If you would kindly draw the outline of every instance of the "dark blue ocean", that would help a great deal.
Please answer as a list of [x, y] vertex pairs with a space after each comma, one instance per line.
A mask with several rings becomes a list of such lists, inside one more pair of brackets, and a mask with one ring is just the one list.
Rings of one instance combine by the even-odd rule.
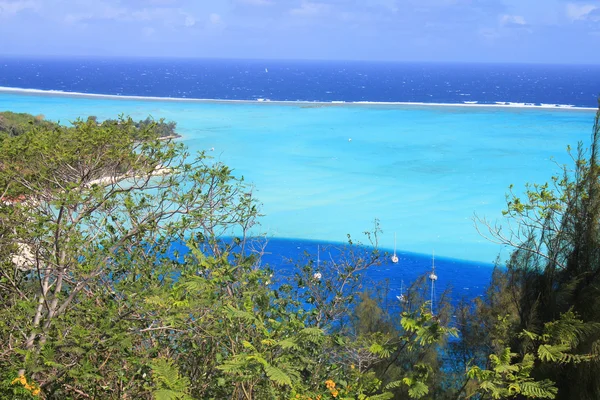
[[[460, 300], [483, 296], [490, 281], [492, 271], [494, 267], [490, 264], [461, 260], [437, 256], [433, 262], [431, 255], [427, 255], [405, 252], [398, 252], [399, 261], [396, 265], [390, 260], [390, 254], [383, 251], [380, 256], [381, 262], [367, 270], [363, 286], [365, 290], [373, 290], [388, 293], [384, 306], [391, 309], [397, 309], [398, 302], [397, 295], [406, 295], [410, 285], [425, 275], [429, 275], [432, 271], [431, 267], [434, 261], [438, 279], [435, 284], [434, 308], [444, 294], [448, 295], [455, 306]], [[309, 259], [316, 260], [318, 253], [321, 260], [338, 259], [340, 252], [348, 248], [346, 244], [340, 243], [327, 243], [303, 240], [270, 239], [267, 249], [267, 253], [263, 256], [263, 262], [281, 271], [281, 279], [289, 279], [297, 270], [296, 264], [301, 265]], [[432, 286], [428, 286], [426, 296]], [[421, 290], [416, 287], [412, 290]]]
[[170, 59], [64, 59], [7, 58], [0, 58], [0, 86], [9, 87], [114, 95], [233, 100], [313, 101], [378, 102], [471, 103], [493, 104], [497, 102], [570, 105], [581, 107], [595, 107], [600, 90], [600, 66], [501, 64], [457, 64], [366, 62], [286, 61]]
[[[363, 62], [151, 59], [70, 59], [0, 58], [0, 87], [125, 96], [235, 100], [342, 102], [398, 102], [472, 104], [514, 103], [548, 107], [561, 105], [579, 107], [596, 107], [600, 88], [600, 66], [544, 65], [377, 63]], [[449, 288], [455, 301], [463, 297], [471, 298], [482, 295], [490, 279], [493, 266], [488, 262], [474, 262], [438, 256], [435, 263], [438, 273], [437, 294]], [[391, 302], [400, 292], [400, 282], [404, 281], [405, 287], [431, 271], [431, 255], [417, 254], [404, 250], [399, 252], [400, 262], [394, 265], [385, 257], [383, 263], [367, 272], [368, 285], [381, 284], [389, 279]], [[98, 112], [101, 103], [91, 103], [91, 99], [79, 100], [22, 94], [7, 94], [5, 103], [0, 102], [0, 107], [66, 118], [74, 105]], [[319, 243], [325, 249], [330, 243], [292, 239], [274, 238], [269, 243], [263, 260], [274, 268], [290, 273], [291, 260], [300, 260], [305, 252], [316, 255]], [[231, 116], [217, 118], [223, 111], [211, 105], [205, 115], [210, 121], [203, 135], [211, 129], [217, 129], [215, 137], [224, 138], [219, 132], [229, 130]], [[197, 111], [192, 110], [181, 115], [190, 120], [180, 126], [195, 126]], [[176, 104], [161, 104], [161, 110], [172, 116], [179, 115]], [[442, 221], [446, 213], [418, 217]], [[404, 230], [406, 235], [426, 228], [413, 225]], [[424, 164], [418, 171], [440, 171], [439, 166], [433, 167]], [[322, 224], [336, 225], [323, 219], [311, 229], [318, 233]], [[395, 203], [386, 207], [398, 214], [403, 209]], [[290, 223], [301, 224], [306, 218], [297, 215]], [[493, 121], [503, 121], [502, 114], [492, 114]], [[240, 158], [234, 165], [243, 169], [245, 159]], [[465, 203], [466, 195], [452, 201], [456, 204]], [[351, 118], [356, 112], [345, 110], [344, 118]], [[390, 250], [390, 230], [397, 227], [388, 229], [386, 247]], [[545, 113], [537, 117], [536, 124], [548, 117]], [[324, 129], [320, 121], [309, 129]], [[283, 194], [274, 186], [275, 200]], [[263, 188], [273, 181], [273, 176], [263, 182]], [[479, 115], [464, 117], [477, 122]], [[415, 210], [408, 210], [403, 218], [413, 215]], [[513, 119], [522, 117], [514, 113], [506, 117]], [[267, 191], [262, 191], [262, 200], [268, 198]], [[227, 145], [230, 150], [236, 145], [236, 141]], [[196, 131], [190, 128], [186, 134], [193, 135]], [[437, 187], [449, 184], [444, 179]], [[447, 169], [447, 176], [451, 177], [452, 169]], [[432, 182], [440, 176], [426, 178]], [[282, 160], [290, 157], [281, 152]], [[423, 148], [430, 152], [431, 144]], [[444, 221], [453, 227], [454, 221]], [[323, 175], [320, 168], [315, 176]], [[456, 167], [457, 161], [448, 164]], [[446, 155], [435, 153], [438, 158]], [[212, 114], [218, 119], [210, 120]], [[326, 215], [331, 212], [320, 210]], [[159, 107], [153, 103], [152, 109]], [[475, 246], [474, 242], [465, 246]]]

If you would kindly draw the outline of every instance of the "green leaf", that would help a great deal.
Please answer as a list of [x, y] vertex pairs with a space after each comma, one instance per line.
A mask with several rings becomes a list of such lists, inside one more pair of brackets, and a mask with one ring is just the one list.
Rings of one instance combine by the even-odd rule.
[[184, 398], [185, 397], [181, 393], [166, 389], [160, 389], [153, 392], [153, 396], [154, 400], [180, 400]]
[[409, 389], [409, 396], [414, 399], [419, 399], [423, 397], [429, 393], [429, 389], [427, 385], [422, 382], [418, 381], [413, 384]]
[[264, 366], [265, 372], [269, 378], [274, 382], [280, 385], [284, 386], [291, 386], [292, 382], [290, 377], [284, 372], [280, 369], [268, 364]]

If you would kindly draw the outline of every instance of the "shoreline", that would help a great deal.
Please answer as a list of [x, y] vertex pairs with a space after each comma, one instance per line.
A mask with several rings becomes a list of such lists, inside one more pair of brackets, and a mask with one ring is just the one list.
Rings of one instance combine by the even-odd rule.
[[396, 102], [374, 101], [332, 101], [328, 102], [300, 100], [296, 101], [263, 99], [249, 100], [219, 99], [184, 98], [148, 96], [97, 94], [92, 93], [70, 92], [54, 90], [31, 89], [0, 86], [0, 93], [28, 95], [56, 96], [74, 98], [108, 99], [138, 101], [198, 103], [217, 104], [257, 104], [311, 106], [315, 108], [321, 107], [372, 106], [445, 107], [482, 108], [532, 109], [555, 110], [596, 111], [598, 107], [582, 107], [571, 105], [540, 103], [540, 104], [517, 102], [505, 102], [483, 103], [468, 101], [461, 103]]

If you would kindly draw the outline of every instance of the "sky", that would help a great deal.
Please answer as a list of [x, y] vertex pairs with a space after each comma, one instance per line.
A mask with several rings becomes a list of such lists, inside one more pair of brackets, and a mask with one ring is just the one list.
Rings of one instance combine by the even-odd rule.
[[173, 57], [283, 59], [369, 60], [453, 62], [514, 62], [600, 64], [600, 0], [280, 0], [0, 0], [0, 55], [136, 56]]

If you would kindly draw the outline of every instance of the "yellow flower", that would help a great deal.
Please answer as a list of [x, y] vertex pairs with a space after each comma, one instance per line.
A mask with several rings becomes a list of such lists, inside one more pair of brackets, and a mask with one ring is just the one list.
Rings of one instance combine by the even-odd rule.
[[25, 386], [26, 384], [27, 386], [27, 381], [24, 375], [20, 375], [20, 376], [14, 379], [11, 383], [12, 384], [20, 383]]
[[327, 388], [330, 390], [334, 389], [336, 385], [334, 381], [330, 379], [325, 382]]
[[40, 394], [40, 389], [36, 387], [34, 383], [32, 381], [31, 384], [28, 383], [26, 378], [24, 375], [20, 375], [20, 376], [14, 379], [11, 383], [12, 385], [20, 383], [27, 390], [31, 391], [32, 395], [37, 396]]
[[355, 365], [353, 364], [350, 366], [353, 371], [355, 369]]
[[338, 396], [338, 392], [337, 390], [333, 390], [331, 393], [331, 394], [334, 398]]

